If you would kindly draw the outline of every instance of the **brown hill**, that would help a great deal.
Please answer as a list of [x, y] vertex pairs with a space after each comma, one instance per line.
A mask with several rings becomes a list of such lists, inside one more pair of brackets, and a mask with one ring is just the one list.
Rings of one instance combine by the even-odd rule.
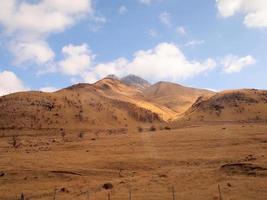
[[214, 92], [208, 90], [185, 87], [181, 85], [173, 83], [167, 82], [158, 82], [150, 87], [146, 89], [145, 89], [143, 93], [146, 100], [157, 104], [162, 105], [172, 110], [176, 113], [176, 117], [184, 112], [199, 98], [197, 97], [204, 96], [208, 97], [213, 96]]
[[78, 128], [108, 128], [112, 127], [121, 128], [135, 127], [142, 123], [160, 122], [160, 118], [157, 114], [147, 109], [140, 107], [133, 103], [127, 100], [126, 93], [130, 95], [136, 94], [134, 90], [118, 81], [110, 79], [105, 79], [92, 85], [90, 84], [78, 84], [54, 93], [32, 92], [22, 92], [0, 97], [0, 128], [32, 128], [36, 129], [43, 128], [58, 128], [64, 127], [73, 129]]
[[242, 90], [237, 90], [225, 91], [218, 93], [211, 97], [206, 99], [200, 97], [184, 115], [183, 120], [188, 121], [213, 121], [236, 122], [267, 122], [267, 91], [251, 89], [244, 89]]
[[88, 129], [109, 128], [135, 128], [139, 126], [147, 125], [164, 121], [170, 121], [182, 116], [183, 112], [187, 110], [200, 96], [207, 98], [215, 94], [211, 91], [185, 87], [177, 84], [165, 82], [160, 82], [143, 90], [135, 86], [125, 84], [117, 79], [107, 77], [93, 84], [78, 84], [58, 91], [53, 93], [33, 92], [22, 92], [0, 97], [0, 128], [27, 128], [31, 129], [48, 128], [61, 128], [63, 127], [71, 129], [82, 128]]

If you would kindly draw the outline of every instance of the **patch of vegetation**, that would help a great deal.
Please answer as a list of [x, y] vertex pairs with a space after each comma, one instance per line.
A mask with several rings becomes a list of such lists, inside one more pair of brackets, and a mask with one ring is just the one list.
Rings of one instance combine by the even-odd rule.
[[157, 130], [155, 126], [151, 126], [149, 129], [149, 131], [153, 131], [152, 132]]
[[104, 184], [103, 184], [102, 188], [106, 189], [104, 190], [109, 190], [113, 189], [113, 187], [112, 183], [106, 183]]

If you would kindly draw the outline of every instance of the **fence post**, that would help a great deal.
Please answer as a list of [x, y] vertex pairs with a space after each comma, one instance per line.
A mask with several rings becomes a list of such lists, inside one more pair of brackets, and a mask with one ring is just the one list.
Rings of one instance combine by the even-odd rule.
[[111, 200], [111, 196], [109, 191], [108, 194], [108, 200]]
[[173, 185], [172, 188], [172, 199], [175, 200], [175, 189]]
[[57, 188], [55, 187], [54, 189], [53, 200], [56, 200], [56, 192]]
[[132, 200], [132, 191], [130, 186], [129, 189], [129, 200]]
[[86, 193], [86, 199], [89, 200], [89, 196], [90, 198], [89, 193], [89, 189]]
[[21, 197], [20, 200], [24, 200], [25, 198], [24, 199], [24, 195], [25, 194], [21, 193]]
[[222, 197], [220, 186], [218, 183], [218, 188], [219, 196], [219, 200], [223, 200]]

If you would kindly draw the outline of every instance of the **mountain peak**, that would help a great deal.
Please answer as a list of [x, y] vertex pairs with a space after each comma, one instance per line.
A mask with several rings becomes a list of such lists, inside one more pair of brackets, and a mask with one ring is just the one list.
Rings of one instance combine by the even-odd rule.
[[119, 79], [116, 75], [112, 74], [109, 75], [104, 78], [114, 79], [115, 80], [119, 80]]
[[150, 86], [151, 84], [147, 81], [140, 77], [132, 74], [130, 74], [126, 76], [122, 78], [121, 77], [121, 81], [125, 84], [129, 85], [134, 86], [140, 89], [144, 89]]

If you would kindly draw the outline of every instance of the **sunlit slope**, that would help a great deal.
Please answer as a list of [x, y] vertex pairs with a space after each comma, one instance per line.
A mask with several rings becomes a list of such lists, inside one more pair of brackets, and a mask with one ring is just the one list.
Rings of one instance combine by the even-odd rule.
[[185, 87], [181, 85], [173, 83], [167, 82], [159, 82], [150, 87], [146, 89], [145, 89], [143, 93], [146, 100], [165, 107], [175, 112], [177, 116], [184, 112], [201, 96], [207, 96], [207, 97], [211, 96], [215, 93], [214, 92], [207, 90]]
[[5, 96], [0, 98], [0, 127], [3, 128], [56, 128], [63, 127], [75, 129], [76, 128], [107, 128], [111, 127], [122, 128], [136, 127], [141, 123], [148, 123], [160, 121], [159, 116], [149, 110], [139, 107], [132, 103], [119, 98], [108, 98], [108, 95], [103, 95], [103, 93], [109, 93], [99, 89], [98, 85], [81, 84], [53, 93], [31, 92], [18, 93]]
[[267, 91], [262, 90], [248, 89], [244, 89], [242, 90], [236, 90], [224, 91], [216, 94], [210, 98], [206, 99], [199, 98], [191, 108], [184, 114], [183, 120], [188, 121], [209, 121], [244, 122], [267, 122]]

